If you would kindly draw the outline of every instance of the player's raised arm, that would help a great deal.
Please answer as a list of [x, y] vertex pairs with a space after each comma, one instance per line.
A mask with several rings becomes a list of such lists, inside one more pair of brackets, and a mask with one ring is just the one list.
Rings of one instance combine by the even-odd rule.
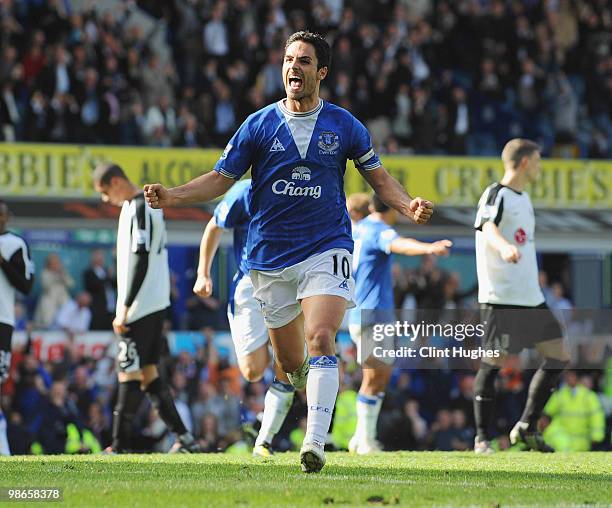
[[217, 224], [214, 216], [208, 223], [203, 234], [200, 246], [199, 257], [199, 262], [197, 272], [197, 278], [193, 288], [194, 293], [202, 297], [207, 297], [211, 295], [213, 290], [213, 284], [211, 276], [211, 268], [213, 260], [219, 245], [223, 230]]
[[368, 182], [378, 196], [387, 204], [402, 214], [412, 219], [416, 224], [424, 224], [428, 222], [433, 212], [433, 203], [420, 197], [412, 198], [398, 181], [389, 174], [382, 165], [377, 168], [370, 170], [360, 168], [359, 171]]
[[186, 205], [209, 201], [224, 194], [235, 183], [234, 179], [222, 175], [216, 171], [212, 171], [194, 179], [183, 185], [174, 188], [166, 189], [162, 184], [148, 184], [144, 185], [144, 192], [147, 203], [153, 208], [166, 208]]

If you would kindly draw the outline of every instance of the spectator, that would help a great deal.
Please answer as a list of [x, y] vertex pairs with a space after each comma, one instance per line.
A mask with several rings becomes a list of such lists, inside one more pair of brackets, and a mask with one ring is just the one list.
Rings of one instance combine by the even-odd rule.
[[230, 432], [238, 430], [240, 426], [240, 398], [230, 391], [230, 381], [226, 379], [222, 379], [219, 384], [219, 392], [217, 396], [220, 412], [217, 423], [220, 436], [227, 436]]
[[228, 30], [225, 21], [225, 2], [217, 1], [212, 9], [211, 18], [204, 27], [203, 32], [203, 46], [208, 55], [217, 58], [223, 58], [227, 56], [229, 52]]
[[159, 132], [161, 130], [168, 135], [168, 137], [172, 140], [176, 133], [176, 115], [174, 110], [171, 106], [168, 96], [163, 95], [157, 103], [150, 106], [147, 112], [144, 127], [144, 132], [149, 138], [154, 139], [155, 137], [155, 132]]
[[[38, 436], [38, 440], [45, 454], [60, 454], [69, 452], [69, 447], [74, 444], [68, 441], [72, 437], [69, 433], [69, 426], [73, 425], [80, 433], [83, 429], [83, 425], [77, 407], [68, 396], [67, 386], [65, 381], [55, 381], [51, 386], [47, 400], [41, 409], [41, 413], [42, 419]], [[81, 446], [77, 443], [78, 450]]]
[[199, 426], [201, 430], [197, 437], [200, 445], [203, 451], [209, 453], [213, 453], [221, 451], [222, 441], [218, 431], [218, 422], [217, 417], [213, 414], [205, 414], [201, 419]]
[[205, 327], [210, 327], [215, 328], [218, 326], [220, 305], [219, 301], [213, 297], [209, 297], [205, 298], [197, 296], [191, 296], [186, 302], [187, 313], [186, 318], [186, 328], [190, 330], [199, 330]]
[[75, 403], [80, 415], [84, 418], [88, 418], [90, 414], [90, 408], [96, 402], [98, 390], [94, 379], [90, 374], [87, 367], [83, 365], [80, 365], [74, 370], [72, 383], [70, 384], [69, 389], [70, 397]]
[[104, 414], [102, 405], [99, 402], [95, 401], [89, 405], [86, 422], [88, 427], [96, 438], [100, 443], [103, 449], [110, 445], [112, 441], [112, 434], [109, 418]]
[[91, 296], [91, 330], [108, 330], [112, 329], [111, 323], [114, 316], [116, 299], [113, 279], [110, 272], [105, 266], [105, 258], [104, 251], [100, 249], [96, 249], [91, 253], [90, 266], [83, 273], [83, 281], [85, 289]]
[[54, 322], [58, 311], [70, 298], [69, 289], [74, 286], [74, 282], [71, 276], [67, 274], [60, 258], [57, 254], [52, 253], [48, 255], [41, 276], [41, 292], [36, 309], [34, 317], [34, 321], [37, 326], [43, 329], [49, 328]]
[[76, 298], [67, 300], [60, 308], [56, 315], [54, 323], [55, 327], [65, 331], [71, 336], [75, 334], [83, 333], [89, 330], [92, 315], [90, 310], [91, 296], [86, 292], [81, 292]]

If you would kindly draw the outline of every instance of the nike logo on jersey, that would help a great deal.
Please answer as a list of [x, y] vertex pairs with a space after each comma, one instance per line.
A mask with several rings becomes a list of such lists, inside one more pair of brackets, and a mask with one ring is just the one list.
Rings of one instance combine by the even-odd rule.
[[285, 151], [285, 148], [277, 137], [275, 137], [272, 145], [269, 151], [272, 152], [276, 152]]

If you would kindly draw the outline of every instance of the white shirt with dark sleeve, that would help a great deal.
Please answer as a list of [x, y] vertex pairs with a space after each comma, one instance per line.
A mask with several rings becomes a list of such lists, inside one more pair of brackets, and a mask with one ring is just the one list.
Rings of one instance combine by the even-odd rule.
[[34, 277], [34, 265], [31, 258], [28, 246], [23, 238], [11, 232], [8, 231], [0, 235], [0, 255], [3, 261], [0, 264], [0, 322], [14, 327], [15, 321], [14, 309], [15, 303], [15, 297], [17, 291], [28, 294], [32, 288]]
[[[475, 224], [477, 272], [479, 287], [478, 299], [480, 303], [527, 306], [534, 307], [545, 301], [538, 279], [538, 270], [534, 237], [535, 227], [534, 210], [528, 193], [516, 191], [499, 183], [494, 183], [485, 190], [479, 201]], [[493, 222], [507, 241], [517, 247], [522, 256], [517, 263], [505, 262], [498, 251], [488, 244], [482, 231], [483, 224], [488, 221]]]
[[131, 323], [148, 315], [167, 308], [170, 304], [170, 281], [166, 243], [166, 229], [162, 210], [156, 210], [147, 205], [143, 194], [139, 194], [130, 200], [124, 202], [120, 214], [117, 237], [117, 311], [125, 304], [129, 307], [127, 323]]

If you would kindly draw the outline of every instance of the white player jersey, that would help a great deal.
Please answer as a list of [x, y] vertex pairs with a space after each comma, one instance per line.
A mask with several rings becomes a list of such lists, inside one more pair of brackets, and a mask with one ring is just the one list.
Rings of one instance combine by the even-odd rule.
[[[537, 306], [545, 300], [538, 281], [538, 270], [534, 238], [535, 224], [534, 210], [528, 193], [516, 191], [499, 183], [495, 183], [487, 187], [480, 199], [475, 223], [477, 272], [479, 287], [478, 302], [483, 303], [529, 306]], [[510, 263], [503, 260], [498, 252], [487, 243], [482, 232], [482, 225], [489, 220], [496, 224], [502, 236], [509, 242], [517, 247], [522, 256], [517, 263]]]
[[125, 201], [120, 214], [117, 237], [117, 310], [124, 304], [129, 306], [127, 323], [133, 322], [147, 315], [167, 308], [170, 304], [170, 282], [166, 243], [166, 232], [162, 210], [153, 209], [146, 204], [143, 194], [139, 194], [129, 201]]
[[3, 260], [0, 266], [0, 322], [14, 327], [15, 321], [14, 309], [15, 303], [15, 294], [17, 290], [27, 293], [30, 289], [33, 281], [34, 265], [31, 260], [29, 249], [24, 239], [17, 235], [11, 232], [6, 232], [0, 235], [0, 254]]

